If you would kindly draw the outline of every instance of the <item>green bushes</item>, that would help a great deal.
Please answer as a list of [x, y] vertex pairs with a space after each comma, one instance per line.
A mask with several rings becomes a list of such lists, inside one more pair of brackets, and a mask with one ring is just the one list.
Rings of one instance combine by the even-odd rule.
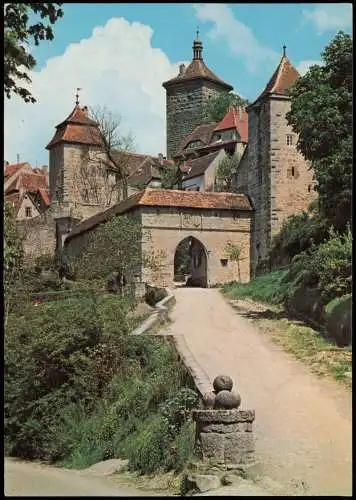
[[164, 299], [167, 295], [166, 289], [158, 287], [154, 287], [147, 285], [147, 289], [145, 295], [145, 300], [149, 305], [153, 307], [154, 305]]
[[352, 341], [352, 299], [351, 295], [345, 295], [345, 296], [334, 299], [325, 306], [325, 311], [326, 325], [328, 336], [336, 342], [338, 346], [342, 347], [351, 345]]
[[286, 296], [287, 286], [283, 281], [287, 273], [285, 270], [278, 270], [258, 277], [254, 280], [248, 283], [233, 282], [223, 285], [223, 292], [233, 299], [249, 297], [253, 299], [277, 304], [283, 302]]
[[186, 441], [190, 420], [186, 410], [199, 403], [196, 393], [188, 389], [189, 377], [176, 358], [174, 350], [168, 343], [156, 338], [128, 336], [130, 326], [127, 315], [130, 305], [127, 300], [112, 294], [97, 296], [88, 293], [77, 297], [26, 308], [22, 316], [10, 314], [5, 336], [5, 443], [7, 453], [20, 457], [43, 459], [73, 467], [86, 467], [100, 460], [117, 457], [128, 458], [130, 467], [143, 473], [152, 471], [159, 467], [166, 468], [180, 467], [192, 451]]

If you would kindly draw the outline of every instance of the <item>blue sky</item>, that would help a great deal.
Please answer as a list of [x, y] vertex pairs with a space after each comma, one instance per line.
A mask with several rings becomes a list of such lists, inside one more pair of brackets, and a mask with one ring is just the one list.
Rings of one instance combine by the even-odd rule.
[[22, 160], [28, 160], [32, 165], [48, 163], [48, 152], [44, 149], [54, 132], [54, 127], [70, 113], [74, 103], [75, 87], [82, 87], [81, 102], [90, 106], [106, 106], [122, 116], [122, 133], [132, 132], [135, 138], [136, 150], [154, 154], [165, 151], [165, 95], [161, 82], [175, 75], [181, 62], [190, 62], [192, 55], [191, 45], [198, 25], [204, 48], [204, 61], [220, 78], [233, 85], [235, 91], [252, 101], [263, 89], [279, 61], [283, 45], [287, 45], [287, 54], [293, 64], [303, 73], [310, 64], [321, 60], [320, 54], [339, 29], [351, 33], [352, 18], [351, 4], [168, 4], [94, 4], [63, 4], [64, 17], [55, 24], [55, 41], [42, 43], [39, 47], [30, 48], [39, 63], [32, 75], [32, 89], [39, 102], [35, 104], [25, 104], [15, 98], [5, 103], [5, 158], [15, 162], [17, 152]]

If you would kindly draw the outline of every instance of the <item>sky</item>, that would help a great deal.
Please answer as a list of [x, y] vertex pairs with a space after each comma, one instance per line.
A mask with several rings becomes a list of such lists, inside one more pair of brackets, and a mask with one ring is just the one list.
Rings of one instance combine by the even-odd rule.
[[263, 89], [280, 61], [283, 45], [287, 46], [287, 56], [302, 75], [311, 64], [320, 64], [322, 51], [339, 30], [352, 34], [352, 3], [336, 3], [242, 4], [141, 3], [63, 3], [64, 16], [54, 26], [55, 40], [42, 42], [39, 46], [30, 45], [29, 49], [37, 61], [37, 67], [30, 74], [32, 81], [30, 88], [37, 100], [36, 104], [24, 103], [19, 97], [5, 98], [4, 157], [8, 162], [27, 161], [34, 167], [49, 163], [49, 153], [45, 148], [55, 132], [55, 126], [70, 114], [75, 104], [76, 88], [80, 87], [80, 104], [90, 107], [104, 106], [121, 117], [120, 131], [124, 134], [133, 133], [136, 151], [155, 155], [166, 152], [165, 123], [166, 102], [163, 82], [177, 75], [180, 63], [189, 63], [192, 58], [192, 43], [198, 27], [203, 46], [204, 61], [215, 74], [233, 86], [236, 93], [252, 102]]

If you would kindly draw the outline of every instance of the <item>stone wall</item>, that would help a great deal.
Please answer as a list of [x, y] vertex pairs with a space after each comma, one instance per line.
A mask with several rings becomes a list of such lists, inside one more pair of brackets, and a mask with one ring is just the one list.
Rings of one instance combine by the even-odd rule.
[[[264, 100], [249, 109], [248, 183], [247, 194], [251, 197], [255, 210], [255, 217], [251, 240], [251, 274], [255, 274], [258, 264], [267, 257], [272, 237], [279, 232], [283, 222], [288, 216], [306, 209], [315, 196], [313, 174], [305, 160], [296, 148], [298, 137], [287, 123], [286, 114], [290, 109], [290, 99], [281, 96]], [[240, 173], [239, 181], [241, 188], [245, 185], [246, 176], [244, 167]], [[288, 145], [287, 138], [293, 141]]]
[[[250, 226], [251, 212], [243, 212], [224, 210], [179, 209], [167, 207], [141, 207], [143, 230], [143, 251], [149, 255], [154, 251], [164, 253], [161, 259], [161, 268], [153, 275], [151, 269], [143, 268], [142, 280], [155, 283], [161, 286], [171, 286], [174, 278], [174, 259], [176, 248], [181, 241], [190, 236], [194, 237], [203, 245], [207, 258], [207, 270], [208, 286], [215, 284], [234, 280], [249, 281], [250, 277]], [[226, 245], [229, 241], [239, 246], [242, 250], [240, 264], [240, 271], [237, 263], [228, 261], [226, 253]]]
[[201, 125], [203, 117], [202, 114], [202, 106], [209, 98], [216, 95], [225, 90], [218, 85], [207, 81], [201, 80], [198, 82], [187, 82], [175, 84], [167, 89], [166, 94], [166, 120], [167, 158], [171, 159], [179, 147], [182, 141], [196, 126]]
[[248, 189], [247, 193], [251, 198], [255, 211], [253, 229], [251, 232], [251, 275], [254, 275], [259, 260], [267, 254], [270, 241], [271, 224], [270, 215], [270, 149], [271, 145], [270, 140], [270, 101], [265, 101], [253, 107], [248, 110], [249, 118], [248, 175]]
[[56, 223], [50, 210], [45, 213], [35, 218], [19, 221], [18, 223], [21, 233], [25, 235], [24, 244], [25, 260], [30, 261], [44, 254], [54, 254], [56, 249]]
[[[296, 148], [298, 137], [287, 123], [285, 116], [290, 109], [290, 100], [271, 100], [270, 106], [271, 120], [271, 141], [272, 143], [270, 157], [271, 167], [271, 234], [272, 236], [280, 230], [283, 221], [289, 216], [305, 210], [315, 197], [313, 171], [309, 169], [309, 165]], [[292, 137], [293, 145], [287, 145], [287, 135]]]

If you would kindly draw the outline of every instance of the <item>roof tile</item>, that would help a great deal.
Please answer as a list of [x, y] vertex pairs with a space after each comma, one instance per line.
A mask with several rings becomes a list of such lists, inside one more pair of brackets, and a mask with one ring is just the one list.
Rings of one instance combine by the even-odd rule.
[[231, 129], [236, 129], [241, 137], [242, 142], [248, 142], [248, 115], [246, 111], [242, 108], [230, 107], [223, 119], [219, 122], [214, 131], [219, 131]]
[[77, 235], [82, 233], [108, 220], [113, 216], [123, 214], [136, 207], [142, 206], [194, 208], [199, 209], [210, 209], [235, 210], [252, 211], [253, 209], [247, 196], [243, 194], [226, 193], [218, 192], [197, 192], [176, 190], [154, 189], [147, 188], [144, 190], [136, 193], [124, 201], [111, 207], [105, 211], [85, 220], [74, 227], [67, 237], [66, 241]]
[[200, 79], [205, 79], [217, 83], [228, 91], [233, 89], [233, 87], [222, 80], [213, 73], [206, 65], [202, 59], [193, 59], [189, 65], [185, 68], [184, 72], [173, 78], [167, 81], [162, 84], [165, 89], [172, 85], [183, 82]]

